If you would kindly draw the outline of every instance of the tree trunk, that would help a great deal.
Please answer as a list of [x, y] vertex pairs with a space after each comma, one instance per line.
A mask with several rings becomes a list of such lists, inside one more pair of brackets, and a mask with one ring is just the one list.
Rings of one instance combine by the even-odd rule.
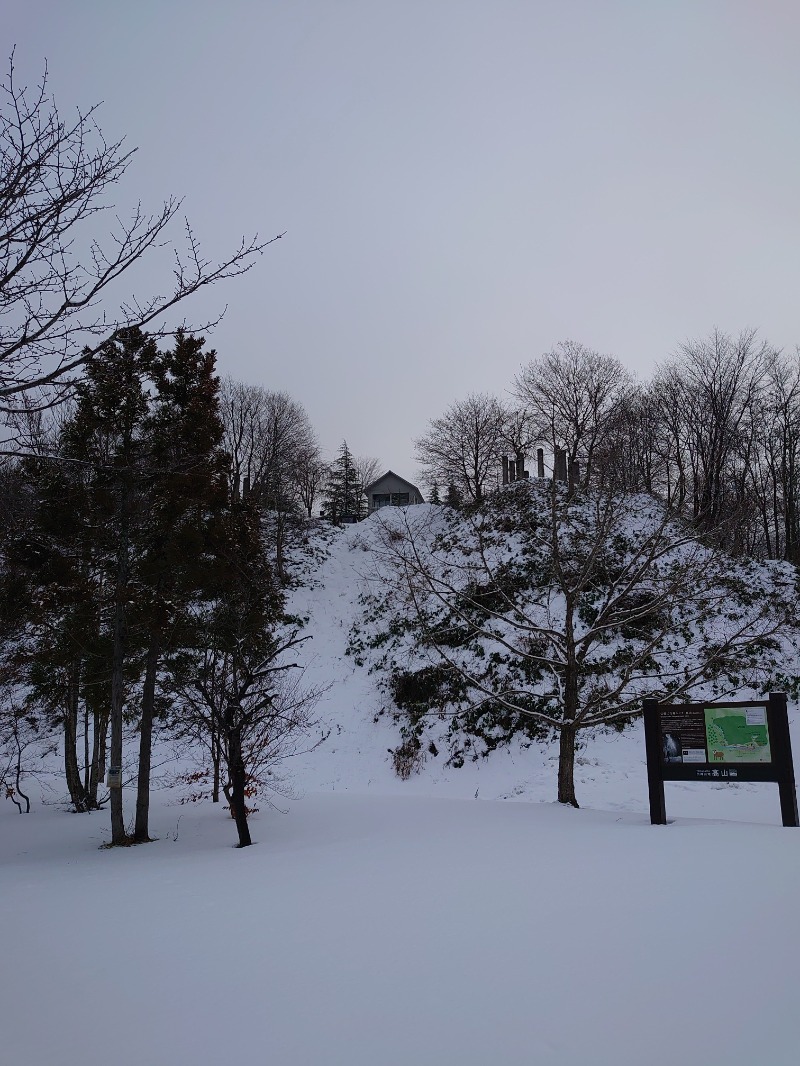
[[285, 555], [284, 551], [285, 537], [286, 516], [278, 503], [275, 518], [275, 546], [276, 572], [281, 585], [287, 584], [287, 577], [285, 569]]
[[95, 711], [93, 717], [93, 743], [89, 789], [89, 798], [94, 809], [98, 808], [98, 795], [99, 787], [105, 776], [106, 764], [106, 752], [109, 717], [108, 712], [105, 710], [101, 712]]
[[235, 725], [229, 731], [229, 740], [231, 788], [231, 801], [232, 811], [236, 824], [239, 839], [238, 848], [250, 846], [252, 842], [247, 821], [245, 788], [246, 784], [246, 773], [241, 748], [241, 742], [240, 729]]
[[83, 787], [85, 794], [89, 797], [91, 763], [90, 757], [89, 722], [90, 717], [88, 705], [84, 699], [83, 727], [84, 755]]
[[28, 795], [23, 792], [21, 788], [22, 768], [22, 748], [20, 744], [19, 737], [15, 731], [16, 746], [15, 771], [15, 786], [10, 797], [13, 803], [17, 806], [19, 813], [23, 813], [22, 805], [16, 797], [19, 796], [25, 803], [25, 808], [24, 813], [30, 813], [30, 799]]
[[142, 698], [136, 810], [134, 840], [138, 843], [149, 842], [149, 800], [153, 725], [155, 709], [155, 690], [160, 648], [160, 643], [157, 636], [153, 634], [146, 656], [146, 664]]
[[560, 728], [559, 743], [558, 785], [558, 802], [571, 805], [576, 808], [580, 807], [575, 796], [574, 778], [574, 766], [576, 746], [576, 729], [573, 723], [563, 722]]
[[211, 748], [213, 772], [212, 797], [212, 803], [219, 803], [220, 783], [220, 761], [221, 757], [219, 735], [216, 725], [212, 718], [211, 731]]
[[71, 802], [76, 812], [83, 813], [88, 810], [88, 797], [82, 781], [77, 756], [77, 731], [79, 696], [79, 663], [73, 663], [70, 670], [64, 720], [64, 746], [65, 776]]
[[579, 806], [575, 795], [574, 780], [574, 771], [579, 689], [579, 670], [576, 652], [574, 624], [575, 602], [573, 594], [567, 594], [565, 622], [566, 661], [563, 680], [563, 719], [560, 727], [559, 744], [558, 788], [558, 801], [575, 807]]
[[[125, 614], [124, 605], [120, 599], [116, 604], [115, 614], [112, 662], [112, 686], [110, 719], [111, 733], [110, 767], [113, 772], [122, 772], [124, 681], [123, 671], [125, 654]], [[112, 845], [127, 843], [124, 825], [123, 802], [123, 791], [121, 784], [110, 789]]]
[[[127, 492], [122, 488], [120, 495], [119, 538], [117, 552], [117, 569], [115, 583], [115, 603], [113, 637], [110, 722], [111, 732], [110, 768], [121, 773], [123, 745], [124, 668], [126, 652], [127, 634], [126, 601], [128, 589], [128, 576], [129, 524]], [[128, 842], [125, 833], [123, 807], [123, 792], [121, 784], [110, 789], [112, 845], [120, 845]]]

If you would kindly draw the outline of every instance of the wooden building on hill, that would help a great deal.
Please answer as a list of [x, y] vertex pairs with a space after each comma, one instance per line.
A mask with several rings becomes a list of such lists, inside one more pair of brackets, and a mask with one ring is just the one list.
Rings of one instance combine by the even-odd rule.
[[389, 470], [380, 477], [365, 487], [364, 492], [368, 500], [368, 512], [371, 513], [385, 506], [405, 506], [425, 502], [420, 490], [414, 485], [393, 472]]

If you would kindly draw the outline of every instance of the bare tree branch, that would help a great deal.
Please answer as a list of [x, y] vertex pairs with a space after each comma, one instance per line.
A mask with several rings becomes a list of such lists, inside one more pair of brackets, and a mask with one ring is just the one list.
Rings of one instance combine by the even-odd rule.
[[[96, 122], [98, 104], [65, 121], [49, 93], [47, 68], [34, 90], [17, 83], [13, 55], [0, 89], [0, 413], [18, 410], [20, 398], [34, 389], [45, 391], [44, 404], [61, 400], [76, 371], [123, 331], [137, 326], [158, 337], [174, 333], [177, 328], [205, 330], [220, 317], [202, 323], [171, 325], [168, 317], [180, 303], [203, 288], [249, 271], [265, 248], [280, 238], [243, 237], [235, 251], [218, 261], [205, 257], [187, 219], [184, 224], [184, 248], [175, 247], [171, 291], [150, 296], [116, 296], [118, 281], [147, 253], [171, 244], [167, 229], [180, 211], [182, 201], [172, 196], [151, 214], [139, 204], [127, 219], [117, 214], [107, 197], [124, 178], [136, 150], [127, 148], [123, 140], [107, 142]], [[112, 223], [101, 241], [98, 223], [106, 215]]]

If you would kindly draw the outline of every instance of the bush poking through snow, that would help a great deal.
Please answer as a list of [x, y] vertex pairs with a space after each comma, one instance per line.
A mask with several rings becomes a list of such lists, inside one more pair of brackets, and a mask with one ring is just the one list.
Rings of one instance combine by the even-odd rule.
[[406, 737], [396, 749], [390, 749], [394, 769], [398, 777], [406, 781], [413, 775], [419, 773], [425, 761], [426, 755], [419, 740], [416, 736]]

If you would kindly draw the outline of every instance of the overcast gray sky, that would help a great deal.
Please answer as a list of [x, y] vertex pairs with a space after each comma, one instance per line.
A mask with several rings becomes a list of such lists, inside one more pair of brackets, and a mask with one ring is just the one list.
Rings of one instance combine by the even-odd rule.
[[413, 439], [454, 400], [476, 390], [502, 394], [521, 365], [567, 337], [616, 356], [643, 378], [686, 338], [752, 326], [781, 348], [799, 343], [800, 5], [796, 0], [210, 0], [4, 0], [1, 26], [7, 53], [15, 43], [18, 72], [33, 81], [47, 59], [52, 90], [62, 110], [103, 100], [99, 121], [108, 138], [123, 135], [140, 149], [117, 201], [122, 205], [139, 198], [154, 208], [169, 194], [179, 194], [208, 255], [223, 254], [245, 233], [286, 234], [245, 277], [197, 298], [188, 313], [198, 321], [228, 304], [227, 316], [212, 337], [222, 372], [288, 392], [305, 405], [329, 454], [345, 436], [354, 452], [375, 455], [398, 472], [414, 478]]

